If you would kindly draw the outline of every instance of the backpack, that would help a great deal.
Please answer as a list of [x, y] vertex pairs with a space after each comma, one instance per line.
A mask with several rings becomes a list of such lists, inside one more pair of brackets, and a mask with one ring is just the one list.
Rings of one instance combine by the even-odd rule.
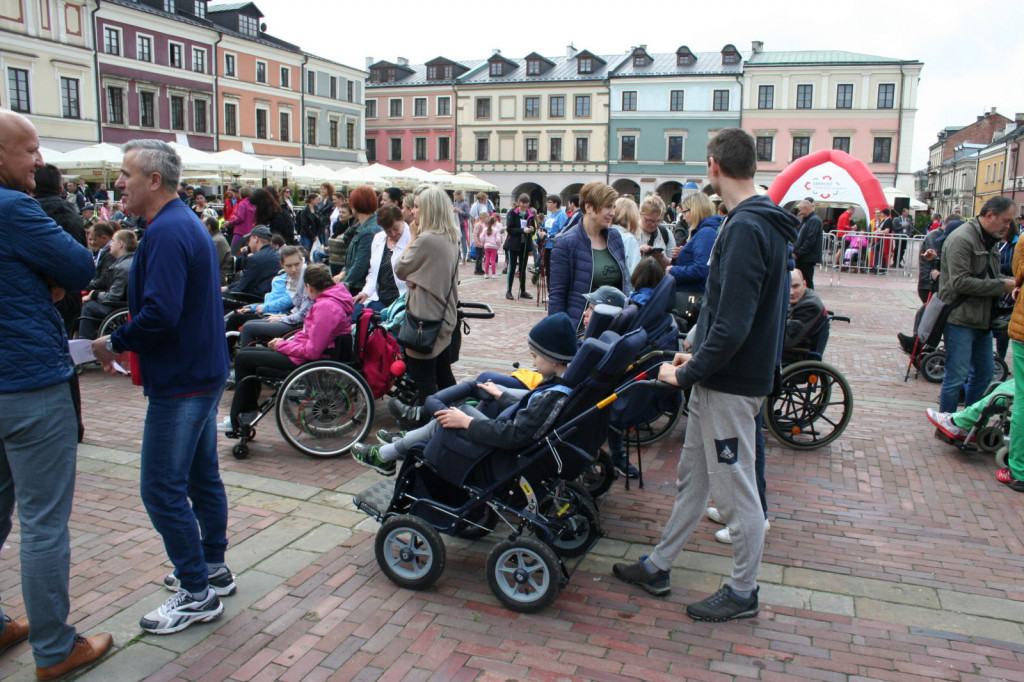
[[370, 322], [374, 311], [368, 308], [364, 308], [358, 322], [356, 340], [357, 357], [361, 360], [363, 373], [375, 399], [380, 399], [391, 389], [395, 378], [391, 370], [392, 364], [401, 358], [401, 352], [397, 341], [381, 327]]

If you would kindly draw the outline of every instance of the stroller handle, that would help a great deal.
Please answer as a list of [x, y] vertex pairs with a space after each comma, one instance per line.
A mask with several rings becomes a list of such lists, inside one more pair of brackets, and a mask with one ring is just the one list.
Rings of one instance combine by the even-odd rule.
[[495, 314], [493, 310], [488, 304], [484, 303], [467, 302], [459, 301], [457, 305], [458, 309], [458, 315], [459, 319], [493, 319]]

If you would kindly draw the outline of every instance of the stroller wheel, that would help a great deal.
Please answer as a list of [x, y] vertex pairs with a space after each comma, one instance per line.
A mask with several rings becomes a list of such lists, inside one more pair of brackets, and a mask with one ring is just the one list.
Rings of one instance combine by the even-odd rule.
[[389, 580], [404, 588], [420, 590], [431, 586], [440, 576], [444, 568], [446, 556], [445, 547], [437, 530], [423, 519], [410, 515], [397, 515], [387, 519], [376, 534], [375, 553], [378, 564]]
[[578, 482], [566, 482], [556, 488], [540, 502], [540, 512], [547, 522], [547, 529], [550, 534], [549, 544], [560, 557], [578, 557], [586, 553], [597, 539], [602, 536], [598, 512], [589, 494]]
[[249, 449], [247, 445], [242, 443], [238, 443], [233, 446], [232, 451], [232, 455], [237, 459], [247, 459], [249, 455]]
[[614, 483], [616, 476], [610, 454], [602, 448], [593, 462], [585, 468], [583, 472], [576, 480], [589, 494], [592, 498], [596, 498], [606, 493]]
[[554, 601], [560, 592], [560, 584], [562, 572], [559, 559], [551, 548], [538, 540], [531, 538], [521, 537], [515, 540], [505, 541], [495, 546], [488, 556], [487, 571], [489, 585], [494, 595], [508, 608], [517, 612], [532, 613], [544, 609]]
[[976, 441], [979, 448], [983, 451], [991, 454], [995, 454], [1003, 447], [1004, 441], [1004, 437], [1001, 429], [997, 426], [988, 426], [979, 430], [977, 434]]
[[926, 380], [931, 383], [942, 383], [945, 371], [945, 352], [942, 350], [936, 350], [921, 356], [919, 369]]

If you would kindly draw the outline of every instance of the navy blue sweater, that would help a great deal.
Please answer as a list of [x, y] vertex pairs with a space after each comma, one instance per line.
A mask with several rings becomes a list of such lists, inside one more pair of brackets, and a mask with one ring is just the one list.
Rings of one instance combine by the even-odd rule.
[[229, 374], [229, 361], [225, 341], [219, 267], [214, 243], [202, 222], [183, 202], [172, 200], [167, 203], [150, 223], [135, 255], [130, 275], [128, 291], [131, 321], [114, 332], [112, 338], [115, 349], [138, 352], [144, 390], [148, 397], [165, 398], [208, 391], [221, 387]]

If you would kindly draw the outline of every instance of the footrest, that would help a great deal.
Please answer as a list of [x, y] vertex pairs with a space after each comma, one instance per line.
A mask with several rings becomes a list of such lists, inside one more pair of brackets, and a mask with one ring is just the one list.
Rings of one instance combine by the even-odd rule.
[[379, 521], [381, 521], [391, 504], [394, 494], [395, 480], [382, 480], [355, 496], [354, 503], [357, 508]]

